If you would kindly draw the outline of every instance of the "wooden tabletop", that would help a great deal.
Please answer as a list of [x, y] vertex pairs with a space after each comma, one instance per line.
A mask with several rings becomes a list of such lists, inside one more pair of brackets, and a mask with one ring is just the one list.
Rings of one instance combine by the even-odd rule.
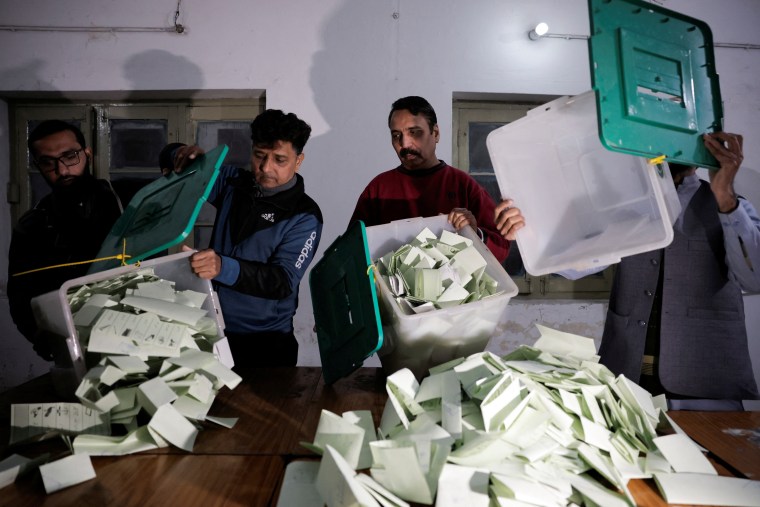
[[760, 480], [760, 412], [668, 412], [672, 419], [695, 441], [708, 450], [712, 459], [720, 463], [731, 471], [734, 475], [754, 480]]
[[[173, 447], [119, 457], [92, 457], [97, 478], [47, 496], [38, 473], [30, 474], [0, 491], [0, 504], [15, 505], [212, 505], [275, 505], [285, 466], [294, 459], [314, 459], [314, 454], [299, 445], [301, 441], [313, 441], [321, 411], [325, 409], [338, 414], [351, 410], [370, 410], [377, 426], [387, 398], [384, 372], [378, 368], [363, 368], [331, 385], [325, 385], [319, 368], [300, 368], [260, 369], [238, 372], [245, 379], [233, 390], [223, 389], [214, 402], [210, 414], [221, 417], [237, 417], [239, 422], [231, 429], [206, 424], [196, 440], [192, 454]], [[674, 420], [699, 443], [710, 450], [720, 474], [756, 478], [760, 464], [760, 443], [757, 436], [760, 426], [760, 412], [725, 413], [669, 412]], [[66, 451], [60, 439], [8, 448], [10, 404], [19, 403], [62, 401], [55, 396], [48, 376], [44, 376], [0, 394], [0, 460], [15, 452], [31, 458], [47, 451], [54, 455]], [[635, 480], [629, 485], [639, 505], [666, 506], [652, 480]]]

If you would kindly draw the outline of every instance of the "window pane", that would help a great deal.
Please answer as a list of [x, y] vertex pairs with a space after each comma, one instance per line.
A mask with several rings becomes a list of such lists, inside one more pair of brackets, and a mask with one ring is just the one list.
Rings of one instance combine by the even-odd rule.
[[501, 194], [495, 175], [470, 174], [489, 194], [494, 201], [495, 204], [501, 202]]
[[156, 171], [151, 173], [141, 172], [121, 172], [112, 174], [110, 180], [113, 187], [120, 199], [125, 210], [133, 197], [137, 192], [146, 185], [154, 181], [156, 178], [163, 177], [157, 168]]
[[209, 150], [225, 143], [230, 149], [225, 159], [223, 164], [250, 169], [250, 161], [252, 152], [250, 122], [246, 121], [198, 121], [196, 141], [199, 146]]
[[503, 266], [509, 275], [513, 277], [520, 277], [525, 276], [526, 272], [524, 266], [516, 241], [510, 241], [510, 247], [507, 259], [504, 261]]
[[158, 173], [158, 157], [161, 150], [167, 143], [168, 135], [168, 120], [120, 120], [109, 120], [111, 144], [110, 148], [111, 152], [110, 169], [115, 171], [131, 168], [155, 168]]
[[488, 134], [492, 131], [504, 125], [504, 123], [484, 122], [470, 122], [468, 125], [469, 161], [469, 173], [488, 173], [493, 174], [493, 169], [488, 151], [487, 152], [486, 139]]

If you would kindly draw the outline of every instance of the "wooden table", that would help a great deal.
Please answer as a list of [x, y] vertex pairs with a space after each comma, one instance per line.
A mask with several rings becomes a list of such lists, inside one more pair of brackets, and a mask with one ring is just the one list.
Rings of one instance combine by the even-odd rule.
[[[38, 473], [30, 474], [0, 491], [0, 505], [26, 506], [51, 505], [204, 505], [275, 506], [285, 467], [293, 460], [313, 458], [313, 454], [299, 445], [299, 441], [312, 441], [323, 408], [339, 414], [349, 410], [370, 409], [378, 426], [386, 399], [384, 374], [379, 368], [363, 368], [330, 386], [324, 384], [320, 368], [280, 368], [239, 372], [244, 380], [235, 390], [222, 389], [212, 407], [211, 414], [220, 417], [239, 417], [238, 423], [231, 430], [210, 425], [198, 435], [192, 454], [173, 447], [119, 457], [92, 457], [97, 478], [47, 496]], [[674, 420], [701, 445], [709, 449], [721, 474], [757, 479], [760, 469], [760, 443], [750, 430], [760, 431], [760, 412], [726, 413], [670, 412]], [[58, 439], [8, 449], [10, 404], [57, 401], [48, 375], [32, 381], [0, 394], [0, 460], [14, 452], [31, 458], [46, 451], [55, 454], [66, 450]], [[639, 505], [666, 506], [651, 480], [637, 480], [631, 482], [631, 489]]]

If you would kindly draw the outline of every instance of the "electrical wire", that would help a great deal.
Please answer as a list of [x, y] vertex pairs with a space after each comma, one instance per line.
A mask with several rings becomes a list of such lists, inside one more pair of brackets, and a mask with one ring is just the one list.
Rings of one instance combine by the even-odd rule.
[[87, 32], [106, 33], [127, 32], [125, 33], [146, 32], [172, 33], [183, 34], [187, 28], [178, 22], [180, 16], [181, 0], [178, 0], [174, 16], [174, 27], [135, 27], [113, 26], [108, 27], [88, 26], [84, 27], [70, 26], [28, 25], [0, 25], [0, 31], [5, 31], [18, 32], [22, 31], [43, 32]]

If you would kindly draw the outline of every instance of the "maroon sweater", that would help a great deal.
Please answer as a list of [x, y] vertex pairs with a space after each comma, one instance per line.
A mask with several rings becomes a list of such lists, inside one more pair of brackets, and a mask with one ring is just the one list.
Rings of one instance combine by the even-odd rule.
[[442, 162], [433, 168], [409, 171], [401, 166], [378, 175], [367, 186], [358, 199], [351, 221], [362, 220], [366, 226], [374, 226], [397, 220], [416, 217], [428, 217], [448, 213], [454, 208], [465, 208], [471, 211], [474, 215], [485, 242], [498, 261], [503, 262], [508, 254], [509, 244], [498, 232], [494, 223], [494, 202], [487, 192], [468, 174]]

